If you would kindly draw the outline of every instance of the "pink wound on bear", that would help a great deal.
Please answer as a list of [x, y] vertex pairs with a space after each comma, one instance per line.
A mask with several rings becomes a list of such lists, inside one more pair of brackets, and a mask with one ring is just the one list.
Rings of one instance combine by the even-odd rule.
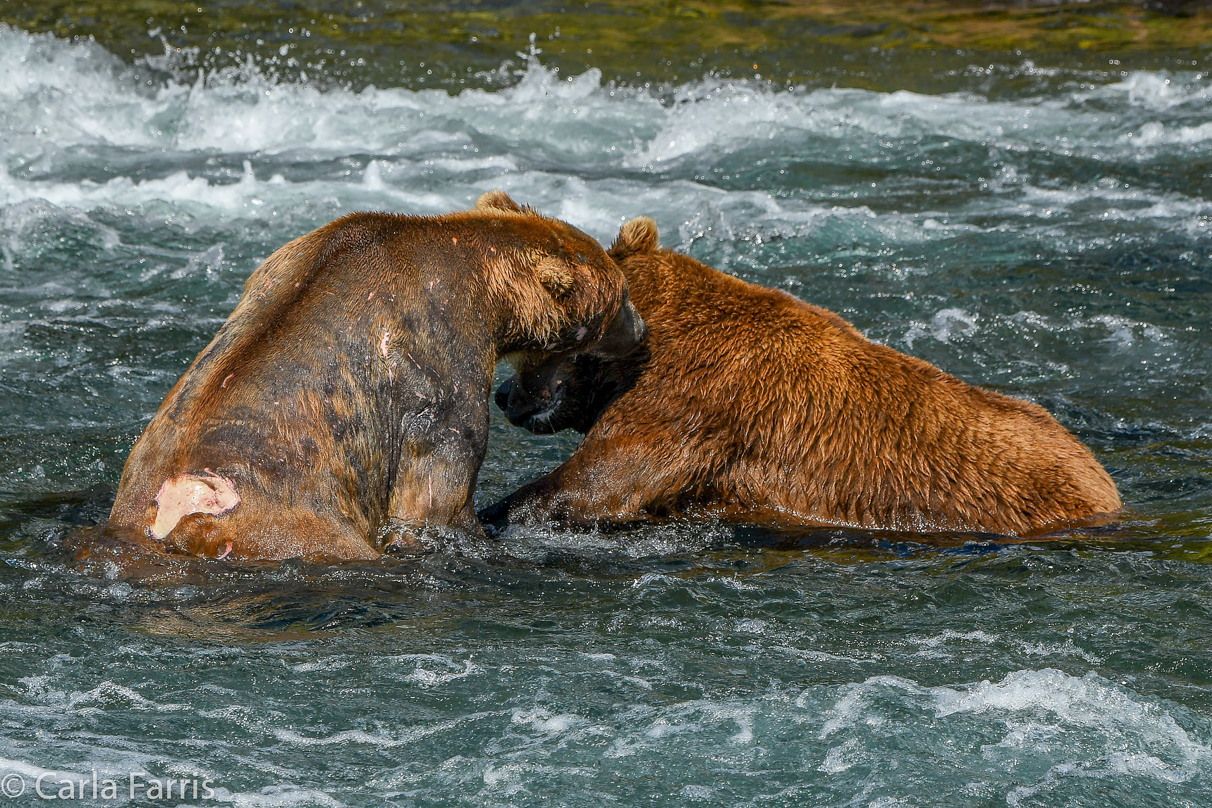
[[165, 481], [156, 498], [158, 508], [156, 518], [150, 530], [155, 539], [163, 539], [173, 530], [182, 517], [193, 513], [222, 514], [234, 508], [241, 501], [232, 481], [207, 470], [205, 475], [186, 474]]

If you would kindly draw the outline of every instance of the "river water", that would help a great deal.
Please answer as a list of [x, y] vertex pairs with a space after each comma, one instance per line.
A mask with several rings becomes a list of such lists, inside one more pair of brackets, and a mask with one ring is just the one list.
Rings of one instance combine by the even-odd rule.
[[[167, 58], [124, 63], [96, 44], [0, 28], [0, 772], [53, 791], [69, 776], [209, 779], [216, 800], [243, 806], [617, 805], [1212, 806], [1212, 76], [1200, 72], [1038, 67], [1025, 58], [953, 72], [948, 93], [769, 85], [759, 78], [710, 77], [663, 88], [611, 86], [595, 70], [564, 77], [537, 58], [462, 92], [276, 82], [252, 67], [198, 77]], [[66, 532], [105, 519], [127, 451], [171, 385], [236, 304], [245, 276], [279, 244], [351, 210], [446, 213], [497, 187], [608, 242], [626, 218], [653, 215], [666, 245], [838, 312], [874, 339], [926, 359], [967, 380], [1040, 403], [1092, 448], [1119, 484], [1127, 509], [1119, 524], [1024, 545], [980, 538], [832, 532], [790, 537], [690, 524], [606, 535], [521, 530], [484, 545], [451, 539], [424, 559], [339, 568], [213, 564], [186, 576], [133, 584], [65, 566], [59, 547]], [[575, 447], [575, 436], [535, 437], [510, 428], [496, 414], [479, 497], [483, 505], [555, 465]]]

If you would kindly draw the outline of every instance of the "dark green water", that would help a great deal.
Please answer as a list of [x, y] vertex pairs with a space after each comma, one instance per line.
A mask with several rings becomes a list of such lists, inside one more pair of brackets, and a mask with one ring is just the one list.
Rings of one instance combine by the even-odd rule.
[[[163, 60], [126, 65], [97, 46], [0, 28], [0, 778], [14, 774], [51, 792], [72, 773], [121, 781], [121, 802], [165, 804], [125, 792], [129, 777], [210, 779], [217, 800], [243, 806], [519, 805], [1210, 806], [1212, 795], [1212, 78], [1196, 69], [1038, 68], [1026, 58], [947, 71], [948, 93], [771, 87], [759, 80], [707, 78], [651, 91], [604, 84], [593, 71], [567, 79], [535, 59], [496, 90], [346, 89], [305, 81], [274, 83], [253, 69], [194, 79]], [[67, 530], [105, 518], [126, 452], [171, 385], [235, 305], [245, 276], [279, 244], [353, 209], [445, 213], [496, 187], [609, 241], [625, 218], [652, 214], [667, 246], [839, 312], [870, 336], [979, 384], [1041, 403], [1093, 448], [1117, 481], [1128, 509], [1119, 525], [1028, 545], [844, 532], [785, 538], [690, 524], [610, 536], [518, 531], [486, 545], [453, 540], [423, 560], [327, 570], [292, 562], [256, 568], [217, 564], [138, 586], [65, 568], [57, 548]], [[533, 437], [495, 421], [479, 497], [484, 504], [555, 465], [576, 439]]]

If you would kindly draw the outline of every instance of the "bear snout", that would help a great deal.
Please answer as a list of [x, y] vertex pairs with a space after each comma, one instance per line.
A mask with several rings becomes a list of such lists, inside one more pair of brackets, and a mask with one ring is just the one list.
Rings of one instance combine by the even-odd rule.
[[595, 343], [586, 349], [585, 353], [604, 359], [615, 359], [625, 357], [637, 349], [647, 336], [647, 325], [633, 303], [625, 296], [623, 302], [611, 323], [607, 326], [602, 335]]
[[[555, 431], [554, 418], [563, 403], [566, 383], [558, 374], [540, 374], [539, 378], [525, 378], [520, 374], [515, 374], [498, 388], [494, 398], [497, 407], [503, 411], [510, 423], [537, 434], [550, 434]], [[528, 382], [541, 382], [532, 389], [528, 389]]]

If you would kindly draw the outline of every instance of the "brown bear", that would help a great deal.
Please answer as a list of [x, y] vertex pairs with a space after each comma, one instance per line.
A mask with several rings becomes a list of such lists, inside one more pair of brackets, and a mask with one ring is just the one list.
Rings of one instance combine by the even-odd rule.
[[630, 351], [643, 336], [643, 323], [628, 300], [622, 273], [597, 242], [567, 223], [541, 216], [498, 191], [481, 196], [475, 210], [434, 217], [354, 213], [288, 243], [250, 275], [236, 309], [170, 392], [129, 455], [108, 523], [108, 534], [154, 549], [204, 557], [366, 559], [377, 557], [387, 541], [406, 539], [424, 525], [480, 530], [472, 499], [488, 436], [488, 402], [496, 361], [512, 353], [524, 368], [540, 359], [573, 351]]
[[1115, 485], [1093, 455], [1041, 407], [967, 384], [923, 361], [870, 341], [840, 317], [781, 292], [743, 282], [659, 245], [653, 220], [641, 217], [624, 225], [610, 252], [627, 277], [630, 296], [648, 325], [648, 340], [631, 356], [617, 360], [566, 359], [503, 383], [496, 400], [512, 422], [540, 433], [574, 428], [587, 434], [569, 461], [480, 514], [486, 522], [551, 521], [586, 525], [635, 522], [674, 516], [708, 517], [769, 526], [843, 526], [923, 532], [990, 532], [1022, 536], [1078, 523], [1121, 508]]

